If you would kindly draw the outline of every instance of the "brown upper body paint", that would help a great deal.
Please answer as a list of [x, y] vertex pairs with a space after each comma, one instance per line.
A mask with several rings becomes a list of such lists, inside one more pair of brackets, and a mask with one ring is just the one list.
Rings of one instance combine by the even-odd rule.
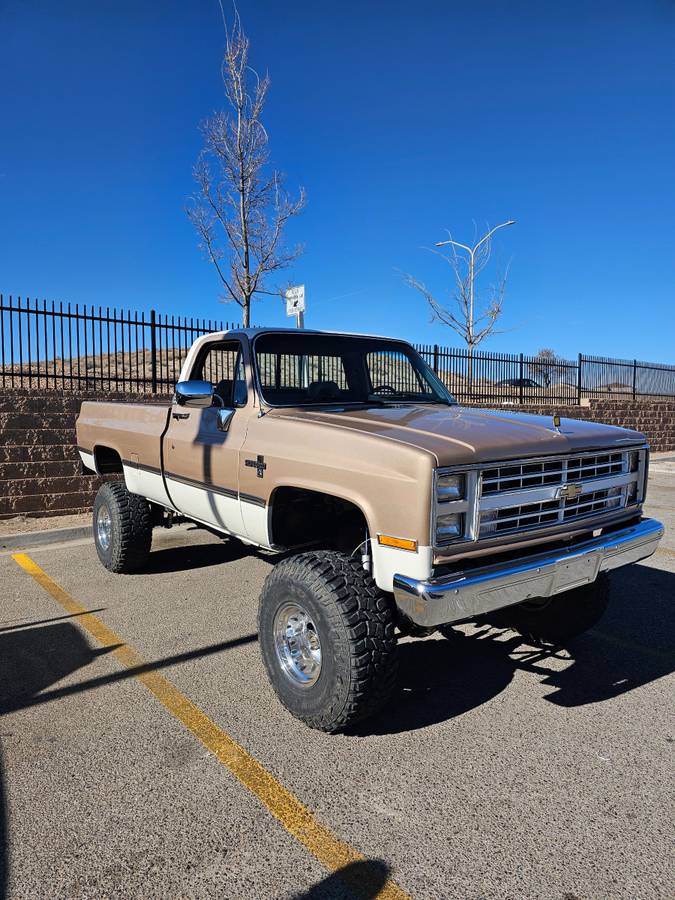
[[[380, 533], [403, 536], [429, 546], [433, 475], [436, 467], [468, 466], [487, 462], [644, 444], [644, 436], [632, 430], [579, 420], [563, 419], [558, 430], [548, 418], [508, 411], [406, 403], [384, 407], [328, 410], [318, 407], [268, 408], [256, 387], [249, 333], [237, 332], [225, 336], [240, 339], [248, 388], [247, 404], [236, 409], [226, 434], [216, 428], [217, 408], [197, 409], [130, 403], [83, 403], [76, 427], [79, 448], [93, 453], [102, 446], [115, 450], [123, 460], [200, 485], [211, 485], [249, 502], [270, 505], [276, 487], [289, 486], [316, 490], [352, 501], [363, 511], [371, 536]], [[543, 536], [503, 537], [481, 543], [481, 547], [450, 546], [434, 554], [435, 561], [488, 552], [498, 547], [521, 546], [561, 536], [554, 530]], [[212, 335], [199, 340], [189, 355], [179, 380], [188, 380], [198, 354], [209, 341], [223, 340], [224, 335]], [[575, 533], [568, 525], [564, 534]], [[173, 418], [178, 410], [184, 418]]]

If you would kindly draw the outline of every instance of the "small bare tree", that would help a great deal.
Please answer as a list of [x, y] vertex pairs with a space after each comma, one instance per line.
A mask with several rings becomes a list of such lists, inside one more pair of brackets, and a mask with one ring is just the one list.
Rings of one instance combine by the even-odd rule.
[[533, 361], [528, 364], [528, 370], [533, 378], [542, 380], [545, 388], [551, 387], [552, 380], [556, 367], [556, 354], [551, 348], [544, 348], [539, 350]]
[[224, 288], [224, 302], [234, 301], [241, 307], [244, 327], [249, 326], [251, 301], [256, 295], [280, 292], [265, 290], [267, 276], [289, 266], [302, 252], [302, 247], [285, 248], [282, 240], [285, 224], [302, 210], [305, 202], [304, 190], [293, 201], [285, 191], [281, 174], [269, 167], [268, 136], [262, 122], [262, 114], [270, 83], [268, 75], [262, 78], [248, 65], [249, 42], [236, 12], [232, 29], [226, 28], [226, 45], [222, 67], [222, 77], [229, 110], [217, 112], [201, 125], [205, 144], [193, 171], [198, 188], [186, 212], [200, 236], [200, 247], [215, 268]]
[[450, 234], [448, 240], [437, 243], [436, 247], [450, 247], [449, 254], [434, 251], [451, 266], [455, 286], [454, 304], [447, 306], [440, 302], [424, 284], [409, 274], [404, 275], [405, 282], [420, 292], [426, 298], [432, 313], [432, 321], [437, 320], [453, 329], [467, 345], [469, 384], [473, 379], [473, 355], [476, 347], [492, 334], [497, 333], [496, 324], [501, 315], [508, 274], [508, 265], [489, 288], [489, 295], [482, 303], [476, 292], [476, 280], [489, 263], [492, 251], [492, 236], [498, 229], [515, 224], [513, 219], [491, 228], [471, 247], [452, 239]]

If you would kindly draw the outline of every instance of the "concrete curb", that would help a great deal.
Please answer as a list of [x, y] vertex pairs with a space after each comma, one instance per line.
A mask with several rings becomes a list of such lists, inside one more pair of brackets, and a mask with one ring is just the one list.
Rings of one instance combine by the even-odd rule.
[[79, 526], [68, 528], [59, 528], [4, 536], [0, 538], [0, 551], [19, 549], [29, 547], [65, 542], [87, 538], [93, 538], [92, 526]]

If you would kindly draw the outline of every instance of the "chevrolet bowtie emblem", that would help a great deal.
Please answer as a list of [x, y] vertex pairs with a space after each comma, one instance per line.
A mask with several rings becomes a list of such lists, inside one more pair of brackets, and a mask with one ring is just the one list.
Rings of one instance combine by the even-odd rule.
[[582, 488], [580, 484], [567, 483], [560, 488], [559, 497], [566, 500], [572, 500], [577, 498], [582, 492]]

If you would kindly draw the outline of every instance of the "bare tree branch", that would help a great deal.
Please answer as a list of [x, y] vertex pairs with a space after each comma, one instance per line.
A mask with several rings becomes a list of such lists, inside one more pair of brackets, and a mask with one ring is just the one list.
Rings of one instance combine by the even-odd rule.
[[542, 380], [545, 387], [550, 387], [552, 382], [553, 376], [559, 366], [555, 352], [549, 348], [544, 348], [538, 351], [534, 360], [529, 363], [527, 368], [531, 375], [536, 379], [538, 378]]
[[255, 295], [275, 293], [265, 290], [267, 276], [289, 266], [302, 252], [302, 246], [286, 248], [283, 242], [284, 229], [289, 220], [299, 214], [305, 205], [305, 194], [302, 188], [297, 199], [292, 200], [284, 189], [282, 174], [269, 168], [268, 135], [261, 120], [270, 83], [268, 75], [261, 76], [248, 65], [249, 41], [244, 33], [236, 8], [231, 28], [226, 27], [226, 44], [221, 71], [228, 110], [217, 112], [201, 125], [204, 145], [193, 172], [197, 188], [186, 211], [200, 238], [200, 249], [213, 265], [227, 293], [224, 299], [238, 303], [242, 307], [244, 327], [250, 325], [250, 306]]
[[475, 348], [492, 334], [499, 333], [496, 326], [502, 314], [509, 269], [508, 264], [502, 273], [497, 273], [497, 281], [490, 286], [487, 297], [482, 302], [476, 291], [476, 280], [489, 264], [492, 253], [492, 236], [496, 230], [515, 223], [510, 220], [490, 229], [471, 246], [456, 241], [448, 231], [448, 240], [438, 243], [436, 247], [449, 247], [449, 253], [443, 253], [436, 249], [430, 250], [446, 261], [452, 269], [454, 283], [453, 304], [449, 306], [440, 302], [423, 283], [407, 273], [402, 276], [406, 284], [421, 293], [427, 302], [432, 314], [432, 321], [437, 320], [453, 329], [466, 344], [469, 352], [469, 378], [472, 371], [471, 362]]

